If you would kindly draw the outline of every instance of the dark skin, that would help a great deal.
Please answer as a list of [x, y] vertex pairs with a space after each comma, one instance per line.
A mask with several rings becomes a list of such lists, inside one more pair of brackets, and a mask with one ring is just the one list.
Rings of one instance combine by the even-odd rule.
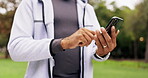
[[[98, 31], [96, 31], [97, 37], [95, 37], [96, 44], [98, 48], [96, 52], [98, 54], [96, 55], [103, 56], [107, 54], [113, 50], [116, 46], [117, 45], [116, 42], [117, 35], [119, 34], [119, 29], [117, 32], [116, 30], [114, 26], [111, 28], [111, 38], [104, 28], [101, 28], [102, 34]], [[105, 46], [107, 47], [102, 47]]]
[[[112, 26], [111, 31], [111, 38], [104, 28], [100, 28], [100, 31], [99, 30], [95, 31], [92, 31], [85, 28], [82, 28], [78, 30], [70, 36], [65, 38], [61, 41], [61, 45], [63, 49], [71, 49], [75, 48], [79, 46], [84, 47], [82, 46], [87, 46], [93, 41], [91, 40], [95, 40], [96, 44], [98, 48], [96, 52], [97, 55], [102, 56], [106, 55], [107, 54], [113, 50], [116, 46], [117, 45], [116, 42], [116, 38], [119, 32], [119, 29], [117, 32], [114, 26]], [[100, 33], [101, 30], [102, 33]]]

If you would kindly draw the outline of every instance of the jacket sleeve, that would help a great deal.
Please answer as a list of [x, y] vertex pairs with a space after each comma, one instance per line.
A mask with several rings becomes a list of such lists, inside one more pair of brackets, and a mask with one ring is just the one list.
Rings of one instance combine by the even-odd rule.
[[31, 3], [32, 5], [31, 1], [33, 0], [22, 0], [22, 1], [19, 6], [15, 14], [15, 15], [11, 31], [11, 33], [8, 45], [8, 50], [12, 59], [15, 61], [32, 61], [41, 60], [45, 59], [52, 58], [51, 54], [50, 53], [49, 46], [52, 39], [42, 38], [44, 39], [38, 40], [33, 39], [34, 24], [33, 15], [32, 8], [33, 10]]
[[[91, 7], [90, 8], [91, 12], [90, 10], [92, 17], [91, 15], [91, 19], [93, 20], [94, 28], [94, 32], [96, 30], [100, 30], [100, 24], [99, 23], [96, 15], [94, 9], [91, 5], [87, 5]], [[108, 59], [110, 55], [110, 53], [108, 53], [105, 57], [101, 57], [96, 54], [97, 47], [94, 41], [92, 45], [93, 45], [93, 51], [92, 58], [97, 61], [104, 61]]]

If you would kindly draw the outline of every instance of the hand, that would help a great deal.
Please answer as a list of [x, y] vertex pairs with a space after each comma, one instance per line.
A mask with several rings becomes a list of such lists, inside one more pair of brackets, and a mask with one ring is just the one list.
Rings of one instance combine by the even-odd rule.
[[98, 48], [96, 52], [98, 54], [96, 55], [103, 56], [107, 54], [113, 50], [116, 46], [117, 45], [116, 42], [116, 38], [119, 32], [119, 29], [117, 32], [114, 26], [112, 26], [111, 31], [111, 38], [109, 35], [106, 31], [105, 28], [101, 28], [101, 32], [102, 32], [101, 34], [100, 31], [97, 30], [96, 33], [96, 37], [95, 38], [96, 44]]
[[70, 36], [65, 38], [61, 41], [61, 45], [63, 49], [72, 49], [77, 47], [78, 46], [82, 46], [80, 47], [87, 46], [92, 42], [90, 41], [94, 40], [94, 38], [95, 32], [84, 28], [82, 28], [80, 29], [74, 33]]

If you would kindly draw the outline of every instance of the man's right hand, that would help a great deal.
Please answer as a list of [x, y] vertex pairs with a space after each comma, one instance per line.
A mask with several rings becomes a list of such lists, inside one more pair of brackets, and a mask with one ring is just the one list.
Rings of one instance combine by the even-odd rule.
[[61, 45], [63, 49], [72, 49], [77, 47], [78, 46], [82, 46], [80, 47], [87, 46], [91, 43], [94, 38], [95, 34], [95, 32], [87, 29], [86, 28], [82, 28], [80, 29], [68, 37], [67, 37], [63, 39], [62, 38]]

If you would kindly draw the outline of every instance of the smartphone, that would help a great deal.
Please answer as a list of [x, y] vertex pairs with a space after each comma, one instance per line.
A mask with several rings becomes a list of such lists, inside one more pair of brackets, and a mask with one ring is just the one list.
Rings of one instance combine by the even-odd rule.
[[108, 34], [111, 36], [111, 27], [114, 26], [115, 26], [116, 29], [120, 29], [119, 28], [122, 24], [123, 23], [123, 19], [115, 16], [111, 18], [109, 22], [105, 28]]

